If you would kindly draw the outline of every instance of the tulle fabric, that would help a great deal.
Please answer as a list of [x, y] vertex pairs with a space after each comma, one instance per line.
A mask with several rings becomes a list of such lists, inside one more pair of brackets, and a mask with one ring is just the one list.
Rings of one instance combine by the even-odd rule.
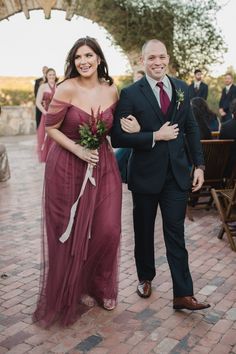
[[[46, 162], [47, 156], [52, 144], [53, 144], [53, 140], [48, 137], [45, 130], [46, 115], [42, 113], [39, 126], [37, 130], [37, 151], [39, 162]], [[53, 88], [51, 92], [44, 92], [43, 96], [43, 100], [45, 107], [46, 110], [48, 110], [49, 105], [55, 92], [55, 88], [54, 90]]]
[[[118, 258], [121, 228], [121, 182], [116, 162], [111, 147], [106, 139], [99, 149], [99, 163], [93, 170], [93, 176], [97, 182], [95, 187], [88, 181], [78, 205], [75, 216], [72, 231], [69, 238], [64, 244], [58, 240], [65, 230], [69, 219], [71, 207], [79, 195], [87, 167], [86, 163], [56, 143], [50, 148], [45, 168], [45, 180], [43, 201], [44, 205], [43, 226], [43, 267], [41, 275], [40, 293], [34, 317], [42, 327], [47, 327], [57, 320], [63, 325], [68, 325], [74, 322], [87, 308], [82, 302], [84, 296], [88, 295], [95, 299], [98, 304], [102, 305], [105, 299], [117, 300], [118, 282]], [[70, 138], [74, 140], [78, 139], [78, 125], [88, 120], [90, 115], [79, 108], [74, 106], [54, 99], [51, 104], [46, 119], [46, 125], [53, 125], [61, 121], [61, 131]], [[107, 122], [108, 128], [112, 126], [114, 104], [103, 112], [103, 119]]]

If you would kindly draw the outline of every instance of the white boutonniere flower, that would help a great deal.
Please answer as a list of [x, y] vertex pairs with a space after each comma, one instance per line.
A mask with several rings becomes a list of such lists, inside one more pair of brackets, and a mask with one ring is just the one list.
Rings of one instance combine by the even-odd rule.
[[177, 101], [176, 99], [177, 105], [177, 110], [179, 110], [180, 105], [183, 101], [184, 103], [184, 91], [180, 89], [176, 89]]

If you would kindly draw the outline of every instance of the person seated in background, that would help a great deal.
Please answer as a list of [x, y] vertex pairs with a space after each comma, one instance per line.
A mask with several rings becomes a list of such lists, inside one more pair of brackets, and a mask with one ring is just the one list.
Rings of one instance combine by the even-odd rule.
[[203, 82], [202, 79], [202, 73], [200, 69], [196, 69], [194, 72], [194, 80], [189, 86], [189, 92], [190, 100], [196, 97], [200, 97], [206, 100], [208, 95], [208, 85]]
[[[130, 148], [118, 148], [115, 152], [115, 154], [119, 169], [121, 177], [123, 183], [127, 183], [127, 170], [128, 162], [132, 149]], [[135, 82], [139, 80], [144, 76], [145, 76], [145, 72], [142, 70], [137, 70], [133, 75], [133, 82]]]
[[[0, 145], [0, 182], [4, 182], [8, 180], [10, 177], [10, 171], [8, 159], [7, 153], [5, 145], [1, 144]], [[0, 116], [1, 114], [1, 106], [0, 108]]]
[[191, 103], [192, 111], [197, 122], [199, 127], [200, 132], [201, 140], [206, 139], [204, 140], [212, 139], [212, 136], [211, 131], [218, 131], [219, 127], [219, 125], [218, 120], [216, 115], [213, 111], [212, 112], [208, 106], [207, 102], [202, 98], [198, 97], [191, 99]]
[[227, 166], [226, 165], [225, 177], [231, 177], [233, 171], [235, 171], [236, 173], [236, 99], [235, 99], [231, 102], [230, 109], [232, 119], [229, 120], [221, 125], [220, 133], [219, 138], [222, 139], [232, 139], [234, 140], [234, 144], [232, 145], [229, 160]]

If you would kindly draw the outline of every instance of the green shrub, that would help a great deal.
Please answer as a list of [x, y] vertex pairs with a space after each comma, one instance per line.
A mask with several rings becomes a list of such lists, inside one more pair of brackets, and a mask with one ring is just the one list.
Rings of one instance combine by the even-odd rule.
[[15, 89], [14, 90], [8, 89], [2, 89], [0, 92], [0, 106], [12, 106], [27, 105], [31, 105], [35, 103], [34, 93], [33, 92], [29, 90], [25, 90]]

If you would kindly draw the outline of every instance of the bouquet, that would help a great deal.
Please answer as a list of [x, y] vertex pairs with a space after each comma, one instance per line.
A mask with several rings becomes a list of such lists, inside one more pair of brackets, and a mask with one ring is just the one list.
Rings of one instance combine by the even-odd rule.
[[95, 117], [94, 112], [91, 108], [91, 114], [89, 118], [89, 122], [88, 123], [84, 123], [79, 125], [79, 130], [80, 138], [76, 143], [88, 149], [93, 150], [98, 149], [104, 139], [107, 129], [106, 123], [103, 120], [103, 115], [101, 111], [100, 113], [100, 106]]

